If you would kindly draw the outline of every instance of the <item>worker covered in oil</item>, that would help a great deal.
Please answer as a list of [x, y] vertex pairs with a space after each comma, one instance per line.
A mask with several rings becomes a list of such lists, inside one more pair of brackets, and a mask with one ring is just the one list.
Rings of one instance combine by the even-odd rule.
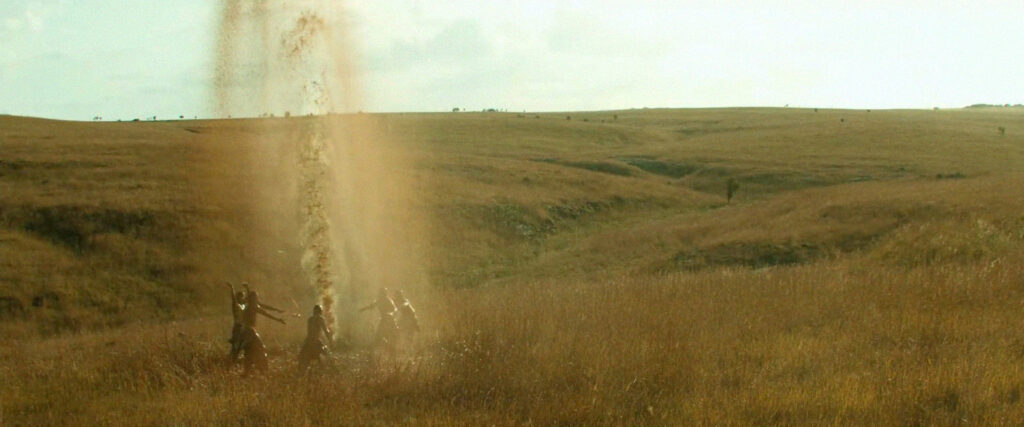
[[413, 337], [420, 329], [419, 322], [415, 310], [401, 289], [395, 291], [395, 296], [394, 300], [397, 305], [397, 317], [396, 321], [398, 330], [399, 338], [403, 341], [407, 342], [411, 341]]
[[397, 309], [392, 299], [389, 295], [387, 288], [381, 288], [375, 301], [359, 311], [365, 311], [376, 307], [379, 315], [379, 321], [376, 333], [375, 342], [375, 346], [382, 347], [390, 352], [394, 352], [397, 338], [398, 330], [395, 315]]
[[328, 354], [328, 348], [325, 342], [329, 342], [332, 338], [332, 334], [326, 323], [322, 315], [323, 311], [321, 305], [315, 305], [313, 309], [313, 315], [307, 320], [307, 335], [298, 357], [299, 374], [305, 374], [308, 370], [311, 363], [315, 362], [319, 365], [323, 365], [323, 360]]
[[237, 356], [241, 349], [243, 325], [242, 314], [245, 306], [246, 296], [241, 290], [237, 291], [229, 281], [227, 284], [230, 290], [231, 300], [231, 308], [233, 319], [233, 324], [230, 337], [228, 341], [230, 344], [230, 362], [233, 363], [237, 361]]
[[[241, 342], [239, 346], [240, 351], [244, 352], [244, 361], [245, 371], [248, 375], [253, 369], [265, 370], [267, 367], [266, 348], [256, 329], [256, 325], [257, 315], [262, 315], [285, 325], [284, 319], [276, 317], [268, 312], [265, 307], [260, 303], [258, 294], [252, 290], [248, 290], [247, 295], [247, 301], [242, 312], [242, 327]], [[232, 356], [233, 361], [239, 355], [235, 352]]]
[[[236, 291], [232, 282], [227, 282], [231, 297], [231, 308], [233, 319], [233, 324], [229, 340], [230, 346], [229, 361], [233, 363], [237, 362], [238, 356], [242, 350], [244, 326], [243, 315], [248, 298], [248, 294], [251, 290], [246, 282], [241, 283], [242, 289]], [[283, 310], [264, 304], [260, 304], [260, 308], [267, 310], [283, 313]]]

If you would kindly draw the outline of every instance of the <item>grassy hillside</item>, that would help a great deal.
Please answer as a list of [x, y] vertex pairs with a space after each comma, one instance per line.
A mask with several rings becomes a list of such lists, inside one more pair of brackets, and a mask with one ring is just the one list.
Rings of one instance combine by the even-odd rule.
[[[393, 141], [404, 163], [390, 172], [413, 182], [414, 210], [426, 236], [408, 242], [424, 255], [431, 296], [415, 300], [428, 331], [398, 359], [380, 359], [362, 345], [338, 352], [334, 368], [320, 377], [296, 381], [292, 374], [302, 322], [265, 326], [274, 366], [266, 377], [245, 380], [222, 364], [228, 325], [223, 281], [249, 280], [291, 310], [301, 311], [313, 297], [300, 278], [298, 243], [273, 223], [292, 221], [262, 190], [277, 184], [264, 171], [277, 158], [262, 142], [268, 135], [293, 135], [307, 118], [125, 123], [78, 123], [0, 116], [0, 334], [18, 344], [2, 346], [2, 422], [33, 424], [322, 424], [343, 423], [576, 424], [1005, 424], [1022, 418], [1024, 343], [1017, 329], [1024, 290], [1024, 112], [1016, 109], [911, 110], [714, 109], [549, 113], [472, 113], [333, 116], [338, 122], [371, 122], [378, 136]], [[724, 191], [731, 178], [740, 186], [730, 203]]]

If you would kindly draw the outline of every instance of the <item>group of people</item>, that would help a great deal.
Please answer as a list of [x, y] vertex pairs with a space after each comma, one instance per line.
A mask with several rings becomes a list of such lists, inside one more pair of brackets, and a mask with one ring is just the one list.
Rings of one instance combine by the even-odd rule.
[[[270, 312], [284, 313], [284, 311], [261, 302], [257, 293], [244, 283], [241, 290], [236, 290], [232, 284], [228, 283], [231, 292], [233, 323], [231, 335], [229, 360], [233, 364], [238, 362], [240, 355], [244, 363], [245, 373], [249, 375], [254, 369], [265, 370], [268, 365], [265, 345], [256, 329], [257, 315], [262, 315], [285, 325], [285, 320]], [[381, 348], [393, 355], [400, 341], [408, 341], [419, 329], [419, 323], [414, 309], [401, 290], [397, 290], [392, 297], [387, 288], [382, 288], [374, 302], [359, 311], [363, 311], [376, 307], [380, 316], [375, 339], [375, 346]], [[323, 316], [323, 306], [314, 305], [312, 315], [307, 321], [307, 334], [298, 356], [299, 373], [305, 374], [313, 363], [322, 364], [328, 355], [328, 343], [332, 340], [333, 334]]]
[[360, 311], [364, 311], [377, 308], [379, 316], [379, 320], [375, 340], [375, 345], [383, 348], [391, 354], [395, 352], [400, 341], [409, 341], [413, 335], [420, 330], [418, 319], [414, 309], [402, 290], [396, 290], [392, 297], [387, 288], [381, 288], [377, 298], [374, 302], [360, 309]]

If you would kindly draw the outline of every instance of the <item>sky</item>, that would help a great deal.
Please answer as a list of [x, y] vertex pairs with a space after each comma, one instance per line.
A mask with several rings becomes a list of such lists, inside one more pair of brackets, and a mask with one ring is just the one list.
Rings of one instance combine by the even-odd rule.
[[[861, 0], [857, 1], [733, 1], [518, 0], [514, 2], [482, 1], [356, 0], [340, 2], [363, 95], [361, 111], [448, 111], [455, 107], [471, 110], [495, 108], [511, 111], [554, 111], [673, 107], [790, 106], [833, 108], [948, 108], [980, 103], [1024, 103], [1024, 1]], [[221, 7], [215, 0], [140, 1], [136, 0], [0, 0], [0, 113], [76, 120], [107, 119], [207, 117], [213, 114], [214, 51]]]

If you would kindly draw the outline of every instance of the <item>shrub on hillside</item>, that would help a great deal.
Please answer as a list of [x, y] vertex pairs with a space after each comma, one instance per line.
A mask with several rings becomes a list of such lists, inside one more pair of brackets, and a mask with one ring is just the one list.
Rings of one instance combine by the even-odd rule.
[[1022, 230], [1004, 229], [982, 219], [970, 220], [963, 219], [919, 224], [909, 224], [898, 229], [893, 236], [880, 246], [876, 253], [880, 261], [907, 267], [927, 266], [946, 263], [965, 264], [976, 262], [993, 260], [1007, 253], [1015, 246], [1020, 247], [1020, 240], [1012, 238]]

